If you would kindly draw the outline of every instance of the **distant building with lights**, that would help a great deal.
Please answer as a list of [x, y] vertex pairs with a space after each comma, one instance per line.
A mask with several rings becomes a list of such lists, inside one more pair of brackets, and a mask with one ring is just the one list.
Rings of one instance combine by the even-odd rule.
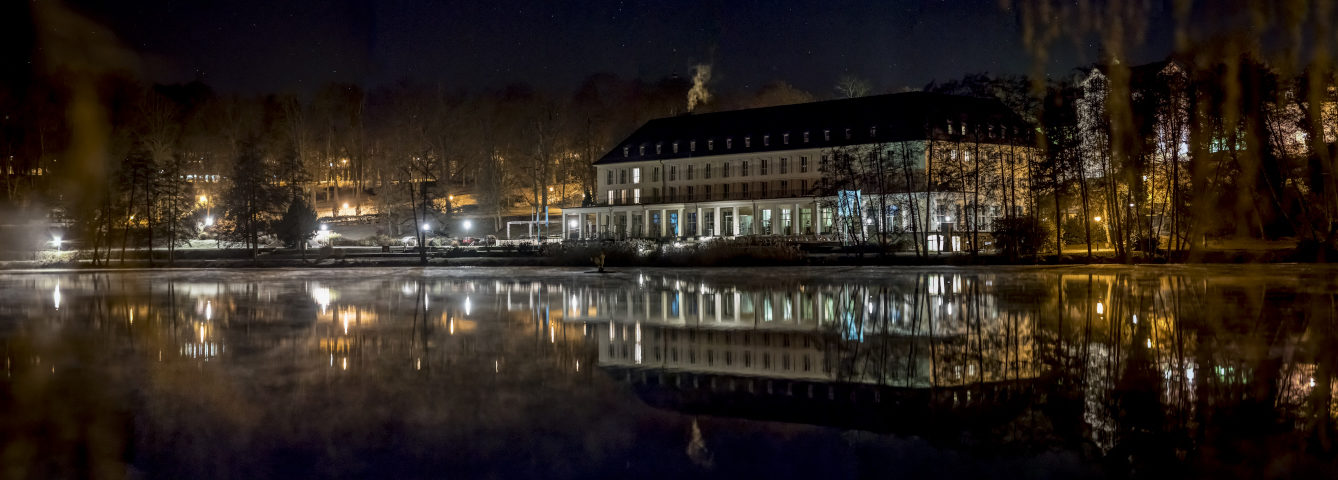
[[878, 234], [922, 234], [932, 251], [962, 249], [960, 232], [975, 229], [988, 232], [995, 219], [1026, 210], [1026, 159], [1034, 153], [1032, 127], [996, 99], [914, 92], [782, 106], [662, 118], [648, 122], [593, 164], [597, 170], [596, 205], [564, 209], [564, 237], [570, 239], [614, 238], [725, 238], [767, 235], [817, 239], [872, 238]]

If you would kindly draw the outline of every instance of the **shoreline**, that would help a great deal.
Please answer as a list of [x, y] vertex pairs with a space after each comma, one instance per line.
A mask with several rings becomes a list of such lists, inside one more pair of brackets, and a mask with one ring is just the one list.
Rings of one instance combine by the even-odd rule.
[[[1298, 259], [1295, 250], [1241, 251], [1215, 250], [1199, 253], [1197, 258], [1173, 261], [1163, 257], [1148, 258], [1137, 255], [1131, 262], [1123, 262], [1111, 255], [1094, 255], [1089, 263], [1086, 255], [1067, 254], [1056, 260], [1053, 254], [1013, 261], [1002, 255], [972, 255], [957, 253], [920, 257], [909, 254], [880, 255], [871, 252], [861, 256], [854, 254], [810, 254], [795, 258], [766, 258], [744, 254], [725, 258], [685, 255], [666, 258], [653, 256], [609, 258], [606, 268], [819, 267], [875, 267], [898, 266], [915, 267], [936, 266], [959, 267], [1067, 266], [1090, 265], [1237, 265], [1260, 264], [1308, 264], [1323, 265], [1329, 262]], [[416, 254], [408, 253], [351, 255], [343, 258], [323, 258], [310, 254], [305, 259], [291, 252], [267, 252], [254, 259], [237, 257], [238, 251], [224, 251], [217, 255], [186, 255], [170, 263], [155, 252], [154, 263], [140, 256], [95, 265], [90, 260], [74, 259], [16, 260], [0, 261], [0, 272], [24, 270], [92, 270], [181, 269], [365, 268], [372, 267], [593, 267], [594, 263], [586, 255], [483, 255], [430, 255], [425, 265]]]

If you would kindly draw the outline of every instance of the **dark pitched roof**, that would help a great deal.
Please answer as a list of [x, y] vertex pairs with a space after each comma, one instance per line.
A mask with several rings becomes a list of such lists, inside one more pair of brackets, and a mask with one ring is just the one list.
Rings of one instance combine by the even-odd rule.
[[[1005, 126], [1010, 130], [1006, 138], [1029, 139], [1030, 129], [1024, 121], [997, 99], [960, 96], [921, 92], [911, 92], [771, 107], [700, 114], [686, 114], [649, 121], [597, 161], [595, 165], [637, 161], [810, 148], [826, 148], [839, 146], [928, 139], [932, 131], [935, 138], [945, 137], [949, 119], [959, 128], [963, 120], [974, 129], [978, 126]], [[1005, 137], [988, 138], [981, 129], [980, 142], [1006, 142]], [[694, 139], [698, 143], [695, 153], [689, 146]], [[678, 154], [673, 151], [673, 142], [679, 142]], [[830, 140], [824, 140], [825, 130], [830, 130]], [[714, 149], [708, 149], [707, 142], [715, 141]], [[809, 132], [809, 141], [805, 143], [802, 135]], [[727, 139], [733, 144], [726, 148]], [[788, 133], [788, 144], [783, 138]]]

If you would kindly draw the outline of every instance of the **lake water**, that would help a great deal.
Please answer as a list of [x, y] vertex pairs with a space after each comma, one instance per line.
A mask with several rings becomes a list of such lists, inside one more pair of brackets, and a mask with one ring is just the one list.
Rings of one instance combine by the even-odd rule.
[[580, 269], [531, 268], [239, 270], [3, 273], [0, 277], [0, 349], [6, 364], [0, 391], [0, 477], [227, 478], [727, 477], [844, 478], [877, 476], [957, 478], [1196, 477], [1332, 478], [1335, 474], [1335, 369], [1338, 365], [1338, 268], [1275, 265], [1234, 267], [880, 268], [629, 270], [600, 275]]

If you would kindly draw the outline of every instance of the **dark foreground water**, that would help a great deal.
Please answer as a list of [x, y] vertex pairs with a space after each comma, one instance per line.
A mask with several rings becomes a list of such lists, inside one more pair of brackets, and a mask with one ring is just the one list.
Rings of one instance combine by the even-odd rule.
[[639, 270], [600, 275], [573, 269], [395, 269], [6, 273], [0, 276], [0, 350], [6, 363], [0, 393], [0, 478], [361, 478], [594, 477], [975, 478], [1168, 477], [1333, 478], [1336, 472], [1334, 378], [1338, 360], [1338, 269], [1313, 266], [1135, 268]]

